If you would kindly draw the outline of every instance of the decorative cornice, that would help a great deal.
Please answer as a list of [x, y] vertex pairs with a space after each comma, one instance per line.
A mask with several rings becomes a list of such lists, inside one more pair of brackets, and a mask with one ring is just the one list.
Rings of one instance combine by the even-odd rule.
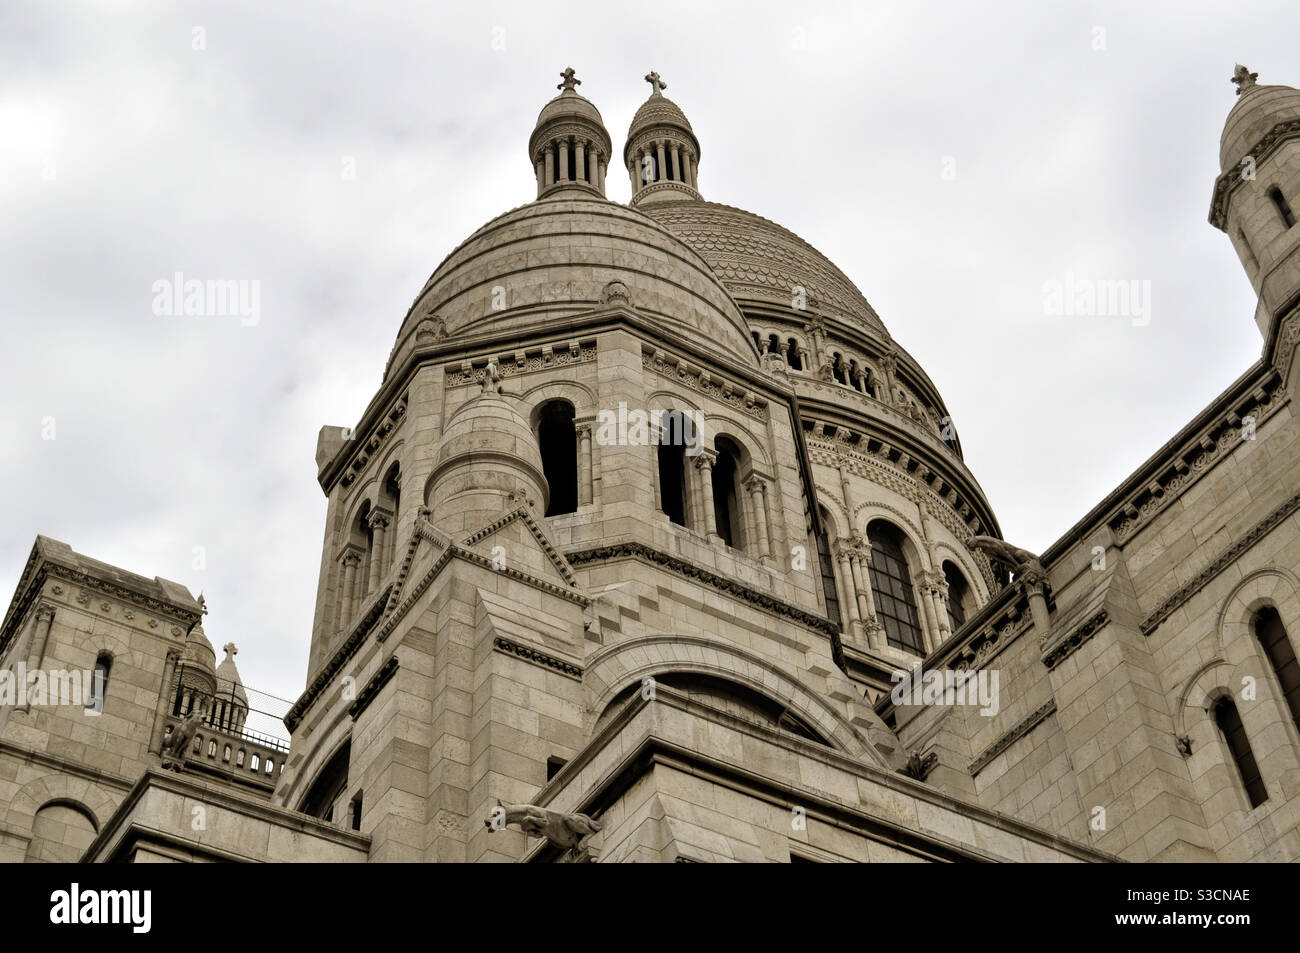
[[1300, 492], [1290, 497], [1230, 546], [1224, 550], [1194, 577], [1163, 601], [1139, 626], [1143, 634], [1148, 636], [1175, 611], [1202, 590], [1208, 582], [1232, 564], [1246, 551], [1292, 514], [1300, 509]]
[[1242, 440], [1242, 420], [1248, 416], [1254, 416], [1256, 429], [1285, 403], [1285, 393], [1280, 378], [1271, 376], [1256, 388], [1234, 409], [1219, 415], [1184, 442], [1176, 452], [1169, 455], [1170, 461], [1160, 475], [1132, 492], [1107, 521], [1118, 543], [1124, 544], [1233, 450]]
[[723, 592], [737, 597], [750, 604], [825, 634], [837, 643], [839, 638], [839, 627], [828, 618], [820, 616], [674, 556], [637, 542], [624, 543], [567, 553], [568, 562], [574, 567], [621, 558], [640, 559], [670, 570], [686, 578], [690, 578]]
[[346, 638], [284, 717], [283, 722], [291, 734], [295, 731], [305, 713], [328, 686], [338, 672], [359, 650], [368, 635], [380, 618], [387, 600], [387, 592], [383, 597], [373, 601], [370, 609], [354, 626]]
[[999, 738], [970, 763], [968, 770], [972, 777], [976, 775], [993, 760], [1018, 740], [1024, 737], [1039, 724], [1056, 711], [1056, 700], [1052, 699], [1045, 703]]
[[391, 656], [371, 679], [367, 683], [348, 710], [349, 715], [354, 722], [367, 708], [396, 672], [399, 666], [396, 656]]
[[1056, 641], [1042, 657], [1043, 663], [1049, 670], [1053, 669], [1092, 637], [1109, 622], [1108, 612], [1103, 609], [1084, 622], [1067, 635]]
[[[1227, 232], [1227, 208], [1232, 194], [1247, 180], [1243, 178], [1241, 167], [1235, 166], [1223, 172], [1216, 180], [1209, 217], [1210, 223], [1221, 230]], [[1261, 138], [1247, 154], [1254, 159], [1257, 166], [1280, 147], [1284, 142], [1294, 138], [1300, 138], [1300, 118], [1279, 122]]]
[[581, 680], [584, 670], [579, 666], [526, 645], [501, 637], [495, 637], [493, 646], [494, 650], [519, 658], [524, 661], [553, 670], [570, 678]]
[[642, 366], [669, 377], [690, 388], [718, 399], [761, 421], [768, 420], [768, 402], [753, 391], [738, 388], [728, 380], [716, 377], [710, 372], [660, 348], [643, 346], [642, 357]]
[[404, 393], [394, 404], [385, 416], [371, 430], [364, 442], [359, 442], [353, 453], [340, 481], [343, 487], [348, 487], [358, 478], [374, 455], [387, 440], [405, 415], [408, 405], [408, 396]]
[[598, 355], [595, 340], [581, 344], [577, 339], [562, 342], [493, 355], [473, 361], [463, 359], [455, 370], [449, 367], [444, 379], [444, 388], [449, 389], [470, 384], [480, 384], [490, 363], [496, 362], [499, 375], [503, 380], [556, 367], [594, 361]]

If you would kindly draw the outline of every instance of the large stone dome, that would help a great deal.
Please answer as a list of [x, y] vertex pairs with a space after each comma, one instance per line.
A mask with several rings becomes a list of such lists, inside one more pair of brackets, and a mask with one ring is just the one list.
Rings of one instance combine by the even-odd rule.
[[793, 287], [805, 288], [809, 310], [855, 318], [869, 332], [888, 342], [890, 334], [863, 295], [848, 277], [819, 251], [792, 232], [756, 214], [729, 206], [703, 201], [682, 201], [645, 206], [645, 214], [657, 220], [699, 252], [737, 301], [769, 302], [790, 308]]
[[567, 317], [605, 306], [601, 295], [612, 280], [627, 286], [634, 309], [663, 323], [668, 331], [754, 366], [758, 358], [744, 318], [725, 286], [698, 251], [662, 225], [638, 211], [594, 196], [587, 197], [568, 192], [509, 211], [478, 229], [440, 264], [416, 299], [403, 324], [389, 365], [390, 369], [430, 333], [430, 321], [439, 335], [451, 336], [546, 326], [559, 329]]
[[1240, 91], [1239, 98], [1227, 117], [1221, 139], [1220, 161], [1222, 172], [1234, 168], [1256, 147], [1262, 138], [1280, 123], [1300, 119], [1300, 90], [1289, 86], [1276, 85], [1260, 86], [1252, 82]]

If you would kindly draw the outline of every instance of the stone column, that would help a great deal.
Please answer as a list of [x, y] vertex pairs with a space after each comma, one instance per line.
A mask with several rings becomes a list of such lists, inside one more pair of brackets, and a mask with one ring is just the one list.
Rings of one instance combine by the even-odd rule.
[[593, 148], [588, 152], [588, 171], [587, 178], [588, 184], [594, 187], [598, 187], [599, 177], [599, 160], [598, 153], [593, 144]]
[[547, 188], [555, 183], [556, 155], [556, 147], [553, 141], [547, 147], [544, 155], [545, 165], [545, 181]]
[[592, 481], [592, 452], [591, 448], [593, 423], [589, 422], [577, 423], [578, 449], [578, 472], [577, 476], [578, 490], [578, 506], [586, 505], [593, 502]]
[[1036, 636], [1041, 640], [1047, 637], [1051, 630], [1051, 620], [1045, 596], [1045, 588], [1046, 574], [1035, 568], [1022, 568], [1016, 579], [1016, 584], [1024, 590], [1030, 607]]
[[717, 532], [715, 505], [712, 484], [712, 470], [715, 460], [716, 454], [706, 449], [697, 456], [695, 461], [700, 489], [702, 504], [704, 526], [702, 531], [710, 541], [722, 542]]
[[629, 169], [631, 186], [633, 195], [635, 195], [639, 187], [639, 175], [638, 170], [639, 168], [638, 157], [634, 155], [633, 161]]
[[744, 484], [745, 489], [749, 492], [751, 504], [752, 520], [754, 531], [752, 538], [756, 545], [755, 555], [761, 558], [766, 558], [770, 556], [770, 551], [764, 488], [762, 480], [756, 476], [752, 476]]
[[536, 169], [537, 187], [539, 197], [545, 186], [545, 165], [543, 159], [538, 158], [535, 164]]
[[602, 195], [604, 195], [606, 190], [605, 179], [607, 164], [604, 160], [598, 163], [598, 188]]
[[676, 143], [672, 143], [670, 152], [671, 156], [671, 165], [672, 179], [675, 181], [683, 181], [682, 174], [682, 169], [679, 154], [679, 148]]
[[578, 181], [586, 181], [586, 173], [587, 169], [586, 158], [586, 140], [579, 138], [575, 140], [575, 162], [574, 179]]
[[354, 549], [350, 549], [342, 558], [343, 574], [340, 609], [339, 628], [346, 628], [352, 619], [357, 572], [357, 568], [361, 560], [360, 554]]
[[367, 593], [372, 593], [377, 590], [379, 583], [387, 569], [386, 560], [387, 547], [386, 542], [386, 530], [389, 524], [389, 518], [384, 512], [373, 512], [368, 520], [372, 531], [372, 539], [369, 566], [369, 576], [366, 589]]
[[843, 596], [841, 603], [844, 607], [848, 619], [855, 627], [860, 626], [861, 622], [855, 581], [851, 565], [851, 548], [842, 542], [836, 542], [835, 555], [839, 570], [836, 576], [842, 584]]
[[164, 672], [159, 692], [160, 698], [158, 709], [155, 714], [155, 722], [151, 733], [148, 750], [152, 753], [158, 753], [161, 746], [167, 716], [171, 714], [175, 701], [178, 688], [175, 684], [177, 667], [180, 657], [179, 649], [168, 649], [165, 657]]
[[559, 152], [559, 180], [564, 181], [568, 181], [570, 177], [569, 175], [568, 154], [568, 141], [560, 143]]
[[655, 144], [658, 163], [656, 170], [656, 181], [662, 180], [667, 178], [667, 164], [665, 154], [665, 142], [662, 140], [657, 140]]
[[[41, 668], [55, 611], [52, 605], [40, 604], [35, 614], [35, 627], [32, 644], [26, 664], [27, 675]], [[22, 695], [21, 711], [28, 712], [30, 708], [30, 690], [25, 681], [20, 687]]]
[[683, 162], [684, 182], [693, 188], [697, 188], [695, 177], [695, 171], [690, 150], [683, 150], [682, 154]]
[[866, 636], [871, 647], [877, 649], [884, 649], [887, 644], [886, 633], [878, 619], [870, 577], [871, 549], [869, 540], [857, 535], [854, 539], [854, 549], [857, 555], [856, 566], [861, 578], [861, 587], [859, 592], [864, 604], [863, 611], [863, 623]]

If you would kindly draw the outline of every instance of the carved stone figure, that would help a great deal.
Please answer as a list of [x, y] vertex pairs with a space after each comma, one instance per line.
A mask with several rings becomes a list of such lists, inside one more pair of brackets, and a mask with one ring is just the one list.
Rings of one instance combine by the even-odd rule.
[[1045, 571], [1038, 556], [1028, 551], [1015, 546], [1003, 540], [983, 535], [977, 535], [970, 538], [967, 542], [968, 547], [986, 552], [989, 556], [998, 560], [1010, 567], [1017, 577], [1033, 577], [1026, 582], [1041, 581], [1045, 576]]
[[171, 734], [164, 743], [161, 751], [163, 768], [182, 772], [194, 738], [203, 719], [203, 711], [201, 707], [197, 707], [190, 711], [182, 723], [174, 728]]
[[579, 853], [585, 850], [588, 839], [602, 828], [601, 823], [582, 813], [568, 814], [533, 805], [503, 805], [498, 801], [497, 807], [483, 823], [490, 833], [515, 823], [526, 834], [545, 838], [553, 846]]

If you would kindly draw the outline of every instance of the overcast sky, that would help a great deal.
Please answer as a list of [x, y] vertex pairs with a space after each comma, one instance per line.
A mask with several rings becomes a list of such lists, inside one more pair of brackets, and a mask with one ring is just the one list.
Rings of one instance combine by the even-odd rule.
[[[1237, 60], [1260, 72], [1260, 83], [1300, 84], [1300, 8], [1292, 2], [1042, 4], [844, 4], [511, 4], [10, 2], [0, 8], [0, 300], [3, 311], [0, 590], [11, 593], [38, 532], [149, 578], [159, 574], [207, 594], [211, 642], [236, 641], [246, 683], [294, 699], [304, 682], [325, 509], [312, 458], [320, 425], [353, 425], [376, 389], [405, 310], [438, 262], [478, 225], [536, 195], [525, 146], [537, 114], [571, 64], [620, 151], [632, 113], [651, 91], [641, 77], [657, 69], [701, 140], [700, 190], [707, 199], [750, 209], [795, 231], [837, 263], [867, 296], [896, 339], [925, 366], [953, 413], [967, 459], [1012, 542], [1042, 551], [1259, 357], [1253, 294], [1226, 237], [1206, 222], [1223, 120], [1236, 99], [1229, 78]], [[153, 284], [176, 274], [260, 282], [259, 319], [155, 315]], [[1043, 284], [1075, 278], [1150, 282], [1150, 319], [1045, 315]], [[609, 175], [610, 198], [628, 200], [627, 176]]]

